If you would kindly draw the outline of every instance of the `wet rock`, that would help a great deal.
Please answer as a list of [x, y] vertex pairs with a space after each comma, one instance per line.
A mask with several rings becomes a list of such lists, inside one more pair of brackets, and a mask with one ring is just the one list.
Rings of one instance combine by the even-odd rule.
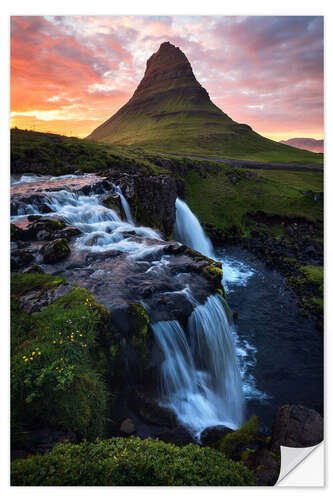
[[185, 446], [193, 442], [193, 437], [185, 428], [181, 426], [176, 427], [162, 432], [157, 435], [158, 439], [167, 443], [172, 443], [178, 446]]
[[43, 257], [43, 262], [47, 264], [52, 264], [57, 262], [67, 257], [70, 253], [70, 249], [68, 245], [68, 241], [63, 238], [61, 239], [57, 239], [51, 242], [47, 243], [42, 247], [40, 251]]
[[71, 292], [74, 288], [70, 285], [61, 284], [55, 290], [49, 289], [42, 292], [40, 289], [30, 290], [20, 296], [19, 301], [19, 306], [21, 310], [29, 314], [43, 310], [56, 300], [61, 297]]
[[68, 226], [63, 229], [55, 232], [52, 234], [52, 238], [58, 239], [59, 238], [65, 238], [69, 240], [72, 238], [81, 234], [81, 231], [77, 228], [73, 226]]
[[42, 219], [44, 220], [39, 220], [32, 223], [28, 228], [33, 237], [40, 241], [50, 240], [52, 236], [55, 231], [59, 231], [65, 227], [64, 223], [56, 219]]
[[231, 432], [233, 432], [233, 430], [227, 427], [222, 425], [217, 425], [219, 426], [212, 426], [207, 428], [202, 432], [200, 437], [200, 441], [203, 446], [207, 446], [212, 444], [216, 442], [227, 434]]
[[167, 408], [161, 407], [157, 398], [151, 396], [146, 394], [139, 391], [135, 391], [130, 401], [131, 408], [146, 422], [152, 424], [174, 428], [177, 424], [175, 415], [172, 411]]
[[31, 252], [29, 252], [21, 250], [16, 250], [12, 252], [11, 253], [11, 268], [14, 270], [18, 269], [27, 265], [33, 261], [33, 256]]
[[31, 234], [29, 230], [25, 230], [19, 227], [14, 224], [10, 224], [10, 240], [13, 241], [28, 241], [31, 236]]
[[37, 273], [44, 274], [44, 272], [42, 268], [36, 264], [34, 264], [32, 265], [23, 272], [26, 273]]
[[120, 428], [120, 432], [126, 436], [134, 434], [136, 431], [136, 427], [132, 419], [131, 418], [127, 418], [121, 423]]
[[256, 475], [258, 481], [258, 485], [263, 486], [271, 486], [275, 484], [279, 476], [280, 470], [280, 462], [278, 457], [271, 452], [264, 448], [262, 449], [248, 453], [248, 456], [246, 460], [244, 460], [245, 464], [249, 469], [254, 471], [255, 477]]
[[305, 407], [301, 405], [286, 405], [279, 408], [275, 417], [272, 428], [272, 433], [270, 449], [276, 454], [280, 454], [280, 446], [297, 447], [306, 447], [313, 446], [319, 443], [323, 440], [323, 419], [317, 411]]

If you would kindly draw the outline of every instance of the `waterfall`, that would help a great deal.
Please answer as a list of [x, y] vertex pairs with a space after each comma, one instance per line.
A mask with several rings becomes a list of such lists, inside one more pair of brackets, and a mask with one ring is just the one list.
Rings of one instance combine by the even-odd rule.
[[178, 321], [165, 321], [157, 323], [152, 326], [156, 341], [163, 353], [164, 357], [161, 368], [161, 378], [162, 404], [171, 409], [175, 412], [179, 421], [198, 439], [204, 429], [211, 426], [222, 425], [236, 430], [243, 423], [243, 397], [240, 373], [236, 357], [233, 335], [218, 295], [209, 297], [205, 303], [196, 307], [189, 318], [186, 335]]
[[160, 234], [148, 227], [134, 226], [131, 222], [122, 221], [115, 211], [106, 207], [101, 204], [98, 194], [81, 195], [65, 190], [48, 192], [48, 199], [47, 203], [52, 211], [69, 223], [81, 230], [82, 234], [76, 241], [75, 245], [78, 249], [96, 252], [102, 252], [110, 250], [120, 251], [128, 254], [132, 258], [141, 258], [145, 255], [156, 251], [160, 247], [157, 245], [146, 245], [145, 241], [133, 238], [133, 233], [138, 236], [149, 239], [161, 240]]
[[132, 224], [134, 224], [134, 223], [131, 212], [130, 207], [125, 197], [122, 192], [121, 188], [118, 186], [114, 184], [112, 184], [116, 192], [119, 196], [121, 201], [122, 207], [125, 214], [128, 222]]
[[214, 258], [214, 253], [212, 244], [209, 238], [205, 234], [198, 219], [193, 213], [185, 202], [178, 198], [176, 200], [176, 220], [173, 233], [175, 239], [208, 257]]

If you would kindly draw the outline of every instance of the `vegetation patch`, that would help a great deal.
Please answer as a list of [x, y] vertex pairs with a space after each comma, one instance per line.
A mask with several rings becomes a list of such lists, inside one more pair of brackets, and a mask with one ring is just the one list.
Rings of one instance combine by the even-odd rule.
[[15, 486], [19, 485], [72, 486], [205, 486], [249, 486], [256, 485], [255, 477], [243, 464], [234, 462], [215, 450], [208, 448], [202, 448], [197, 445], [191, 444], [182, 448], [149, 438], [142, 441], [138, 438], [113, 438], [105, 441], [98, 439], [95, 443], [83, 442], [77, 445], [66, 443], [59, 444], [50, 452], [13, 462], [11, 474], [11, 484]]
[[28, 449], [33, 439], [33, 431], [44, 424], [61, 430], [74, 432], [77, 436], [93, 439], [104, 434], [107, 420], [108, 401], [110, 397], [110, 384], [105, 382], [111, 377], [108, 368], [112, 361], [109, 352], [113, 339], [109, 329], [109, 338], [103, 336], [103, 330], [110, 320], [107, 316], [108, 312], [101, 306], [97, 304], [94, 298], [87, 290], [78, 288], [57, 300], [40, 312], [29, 315], [20, 309], [19, 300], [20, 296], [29, 290], [39, 290], [53, 289], [65, 282], [64, 278], [37, 273], [12, 274], [11, 361], [11, 407], [13, 448]]

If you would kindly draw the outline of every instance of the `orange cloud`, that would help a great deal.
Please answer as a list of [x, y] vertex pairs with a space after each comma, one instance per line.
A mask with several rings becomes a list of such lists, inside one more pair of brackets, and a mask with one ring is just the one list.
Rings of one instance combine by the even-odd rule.
[[131, 96], [143, 75], [146, 60], [166, 39], [180, 47], [188, 57], [198, 79], [207, 89], [213, 101], [235, 120], [248, 124], [264, 135], [274, 138], [287, 138], [288, 134], [305, 136], [322, 137], [323, 131], [323, 21], [321, 17], [274, 16], [260, 17], [112, 16], [105, 17], [91, 16], [31, 17], [11, 17], [11, 125], [16, 126], [76, 135], [83, 137], [119, 109]]

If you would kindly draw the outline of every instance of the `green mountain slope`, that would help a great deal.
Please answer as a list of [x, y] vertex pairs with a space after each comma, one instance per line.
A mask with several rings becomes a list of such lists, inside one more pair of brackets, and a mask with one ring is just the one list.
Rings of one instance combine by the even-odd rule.
[[[263, 155], [263, 159], [269, 160], [271, 155], [276, 159], [281, 157], [281, 161], [303, 161], [304, 153], [285, 145], [260, 136], [247, 125], [235, 122], [211, 101], [207, 92], [195, 78], [190, 63], [182, 51], [166, 41], [148, 60], [145, 75], [130, 100], [114, 115], [92, 132], [87, 139], [116, 144], [129, 145], [157, 151], [184, 153], [196, 153], [229, 157], [245, 157], [249, 155]], [[307, 162], [318, 163], [318, 155], [309, 153], [306, 158]]]

